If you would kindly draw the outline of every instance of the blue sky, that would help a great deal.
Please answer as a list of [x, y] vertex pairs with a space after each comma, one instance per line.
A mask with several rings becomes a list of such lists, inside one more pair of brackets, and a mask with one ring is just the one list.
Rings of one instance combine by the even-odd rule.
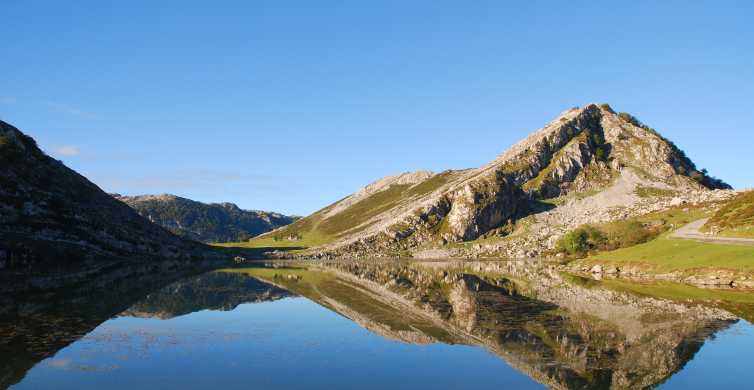
[[738, 187], [754, 187], [754, 24], [754, 1], [521, 2], [486, 1], [268, 1], [186, 1], [76, 2], [3, 0], [1, 4], [0, 117], [36, 138], [43, 148], [108, 191], [126, 194], [172, 193], [203, 201], [233, 201], [242, 207], [308, 214], [383, 176], [417, 169], [439, 170], [480, 166], [567, 108], [592, 102], [609, 102], [616, 110], [629, 111], [683, 148], [698, 165]]

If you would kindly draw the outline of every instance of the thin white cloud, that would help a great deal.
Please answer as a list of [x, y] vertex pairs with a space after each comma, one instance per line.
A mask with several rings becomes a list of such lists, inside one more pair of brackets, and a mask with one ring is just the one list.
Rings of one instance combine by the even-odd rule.
[[4, 96], [2, 97], [0, 97], [0, 104], [15, 104], [17, 101], [18, 100], [14, 97]]
[[78, 117], [86, 119], [91, 119], [95, 117], [95, 115], [72, 106], [65, 104], [54, 102], [46, 102], [47, 106], [51, 108], [53, 111], [63, 113], [69, 115]]
[[105, 188], [111, 190], [132, 189], [138, 189], [142, 191], [155, 192], [165, 192], [195, 188], [213, 188], [231, 183], [247, 180], [254, 176], [243, 175], [232, 173], [210, 172], [192, 172], [190, 173], [177, 173], [170, 175], [153, 175], [124, 177], [104, 176], [94, 177], [95, 182]]
[[78, 156], [80, 154], [80, 150], [78, 146], [72, 145], [65, 145], [67, 146], [62, 146], [56, 149], [55, 152], [63, 156], [70, 157]]
[[177, 173], [166, 175], [131, 176], [95, 176], [91, 178], [96, 183], [107, 190], [113, 192], [144, 193], [159, 193], [195, 189], [213, 189], [222, 188], [233, 183], [252, 182], [259, 186], [271, 185], [275, 179], [266, 175], [229, 173], [201, 171], [186, 173]]

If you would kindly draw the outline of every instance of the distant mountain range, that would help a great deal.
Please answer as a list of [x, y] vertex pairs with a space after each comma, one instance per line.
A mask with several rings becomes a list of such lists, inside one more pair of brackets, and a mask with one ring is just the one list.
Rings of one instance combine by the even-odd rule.
[[[505, 257], [532, 256], [552, 248], [557, 238], [579, 224], [606, 222], [656, 210], [668, 206], [662, 199], [678, 197], [678, 202], [708, 200], [712, 189], [730, 189], [729, 185], [699, 169], [676, 145], [628, 113], [617, 113], [607, 104], [590, 104], [565, 111], [549, 123], [480, 168], [440, 172], [412, 172], [384, 178], [365, 187], [361, 190], [286, 227], [259, 237], [261, 247], [284, 241], [297, 241], [299, 246], [310, 248], [297, 255], [321, 257], [353, 257], [396, 256], [431, 257], [492, 255]], [[491, 237], [499, 239], [482, 241]]]
[[246, 241], [250, 238], [289, 224], [299, 218], [272, 212], [240, 209], [237, 205], [230, 203], [213, 203], [207, 204], [169, 194], [134, 196], [122, 196], [118, 194], [112, 194], [116, 198], [134, 209], [142, 216], [177, 235], [203, 242], [235, 242]]

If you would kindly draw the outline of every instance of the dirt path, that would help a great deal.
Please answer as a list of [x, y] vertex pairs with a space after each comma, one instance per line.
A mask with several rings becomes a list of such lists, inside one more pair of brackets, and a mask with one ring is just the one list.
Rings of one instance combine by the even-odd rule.
[[754, 245], [754, 239], [740, 238], [724, 237], [708, 235], [701, 232], [699, 230], [708, 220], [709, 218], [702, 219], [692, 222], [680, 228], [671, 234], [671, 238], [688, 239], [725, 244], [742, 245]]

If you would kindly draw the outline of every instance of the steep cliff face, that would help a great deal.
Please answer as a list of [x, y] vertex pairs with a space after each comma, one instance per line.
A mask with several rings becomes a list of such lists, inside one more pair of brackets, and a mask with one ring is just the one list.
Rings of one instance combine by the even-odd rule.
[[33, 139], [6, 123], [0, 121], [0, 271], [25, 273], [36, 272], [51, 272], [62, 269], [79, 267], [91, 260], [99, 260], [98, 267], [118, 259], [133, 258], [189, 259], [195, 255], [200, 255], [210, 250], [201, 244], [185, 241], [144, 219], [126, 205], [114, 199], [88, 180], [42, 152]]
[[297, 218], [277, 213], [253, 210], [244, 210], [232, 203], [215, 203], [207, 204], [168, 194], [159, 195], [125, 196], [114, 194], [115, 198], [127, 204], [144, 217], [177, 235], [203, 242], [228, 242], [245, 241], [252, 237], [292, 223]]
[[[409, 173], [381, 180], [275, 234], [293, 234], [297, 237], [317, 236], [316, 249], [309, 252], [320, 256], [394, 254], [453, 242], [468, 241], [504, 229], [522, 217], [542, 211], [540, 200], [565, 197], [574, 194], [595, 194], [621, 182], [626, 196], [614, 206], [628, 205], [637, 200], [630, 195], [639, 186], [655, 187], [667, 190], [696, 192], [730, 187], [696, 168], [680, 149], [629, 114], [615, 112], [607, 105], [590, 105], [569, 110], [509, 149], [487, 165], [479, 168], [460, 171], [447, 171], [437, 174], [423, 172]], [[338, 229], [321, 229], [336, 224]]]

